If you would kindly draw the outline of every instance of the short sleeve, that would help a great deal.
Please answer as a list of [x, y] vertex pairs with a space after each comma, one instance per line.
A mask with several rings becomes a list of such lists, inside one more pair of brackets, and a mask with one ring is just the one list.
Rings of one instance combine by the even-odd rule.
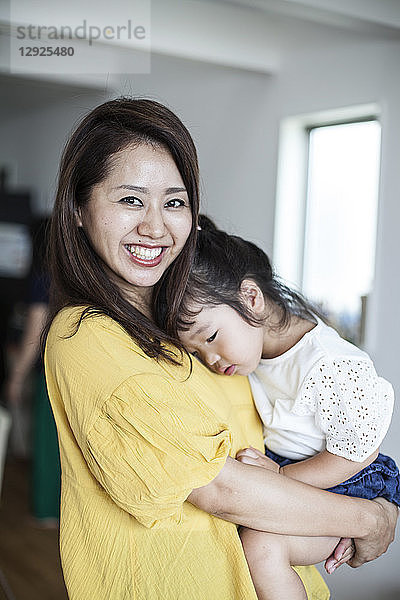
[[184, 502], [193, 489], [207, 484], [216, 476], [226, 461], [231, 445], [231, 437], [229, 429], [201, 399], [188, 393], [187, 382], [171, 381], [163, 376], [152, 374], [142, 374], [130, 378], [117, 388], [105, 404], [87, 437], [87, 458], [90, 469], [101, 485], [117, 505], [132, 515], [146, 527], [156, 526], [167, 520], [178, 524], [182, 520]]
[[315, 413], [316, 423], [326, 435], [326, 449], [332, 453], [357, 462], [362, 462], [379, 447], [389, 427], [393, 409], [394, 394], [392, 386], [385, 380], [377, 376], [372, 361], [365, 359], [343, 358], [318, 363], [309, 374], [303, 385], [300, 404], [294, 410], [300, 414], [306, 411]]

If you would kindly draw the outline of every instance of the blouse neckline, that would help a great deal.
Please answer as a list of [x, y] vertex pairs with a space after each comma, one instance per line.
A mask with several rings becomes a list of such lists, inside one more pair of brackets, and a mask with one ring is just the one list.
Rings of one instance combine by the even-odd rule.
[[322, 321], [316, 316], [317, 323], [311, 330], [307, 332], [301, 337], [299, 341], [290, 348], [281, 354], [275, 357], [271, 358], [261, 358], [260, 364], [270, 364], [285, 360], [288, 358], [308, 342], [308, 340], [312, 337], [321, 329], [322, 325]]

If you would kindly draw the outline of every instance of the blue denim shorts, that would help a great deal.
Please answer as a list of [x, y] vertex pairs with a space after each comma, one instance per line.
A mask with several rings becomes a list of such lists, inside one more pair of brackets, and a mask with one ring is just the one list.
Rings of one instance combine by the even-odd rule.
[[[378, 497], [382, 497], [400, 506], [400, 479], [399, 470], [393, 459], [383, 454], [379, 454], [375, 461], [353, 476], [346, 481], [327, 490], [335, 493], [367, 499], [372, 499]], [[265, 454], [275, 462], [282, 466], [298, 462], [278, 455], [271, 451], [265, 446]]]

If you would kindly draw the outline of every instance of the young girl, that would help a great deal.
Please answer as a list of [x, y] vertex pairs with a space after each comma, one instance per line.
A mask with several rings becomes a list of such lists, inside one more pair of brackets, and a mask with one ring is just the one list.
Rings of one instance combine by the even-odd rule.
[[[282, 473], [287, 476], [333, 492], [366, 498], [383, 497], [400, 505], [399, 470], [392, 459], [379, 453], [379, 447], [389, 427], [393, 406], [393, 390], [391, 385], [377, 374], [368, 355], [342, 338], [320, 318], [318, 311], [301, 296], [280, 283], [274, 276], [269, 259], [262, 250], [251, 243], [217, 230], [210, 220], [203, 216], [194, 265], [182, 305], [180, 336], [187, 349], [214, 371], [230, 376], [234, 374], [249, 375], [256, 406], [264, 425], [266, 456], [252, 448], [241, 451], [237, 460]], [[338, 543], [337, 539], [327, 538], [283, 536], [242, 528], [241, 538], [259, 600], [306, 599], [304, 587], [291, 565], [308, 565], [324, 560]], [[291, 510], [289, 504], [281, 510]]]

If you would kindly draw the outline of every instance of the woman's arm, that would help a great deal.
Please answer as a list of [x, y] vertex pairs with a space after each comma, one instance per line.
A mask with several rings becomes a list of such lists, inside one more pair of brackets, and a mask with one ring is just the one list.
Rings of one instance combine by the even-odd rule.
[[353, 499], [346, 497], [340, 497], [283, 476], [265, 469], [245, 464], [228, 457], [224, 466], [216, 478], [208, 485], [193, 491], [188, 499], [200, 508], [224, 519], [253, 529], [289, 535], [310, 536], [354, 537], [367, 535], [374, 526], [376, 507], [371, 508], [366, 500], [357, 500], [353, 505]]
[[369, 501], [330, 493], [280, 475], [266, 469], [244, 464], [229, 457], [224, 466], [216, 478], [206, 486], [193, 490], [187, 499], [199, 508], [216, 516], [231, 522], [259, 530], [288, 535], [345, 537], [354, 538], [357, 552], [351, 563], [354, 567], [376, 558], [385, 551], [393, 539], [397, 518], [397, 508], [389, 503]]

